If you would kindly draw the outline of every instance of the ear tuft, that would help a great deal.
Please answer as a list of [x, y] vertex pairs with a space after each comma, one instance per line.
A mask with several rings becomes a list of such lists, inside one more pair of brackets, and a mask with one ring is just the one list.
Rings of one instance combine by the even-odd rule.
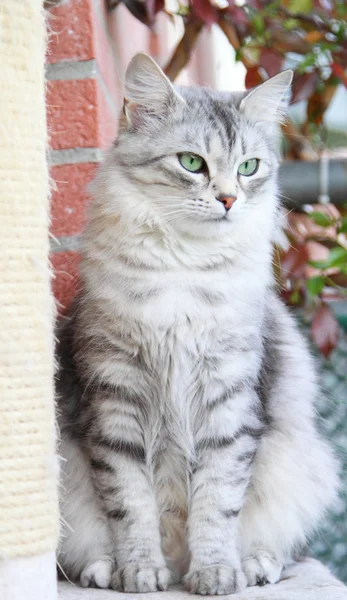
[[153, 59], [144, 53], [137, 53], [131, 60], [127, 68], [125, 76], [125, 96], [124, 111], [128, 119], [131, 118], [131, 112], [135, 110], [138, 114], [141, 109], [147, 113], [157, 114], [159, 115], [172, 106], [178, 101], [183, 101], [167, 77]]
[[285, 121], [289, 100], [289, 93], [290, 87], [293, 77], [293, 71], [288, 69], [269, 79], [254, 89], [250, 91], [240, 104], [240, 109], [250, 120], [281, 123]]

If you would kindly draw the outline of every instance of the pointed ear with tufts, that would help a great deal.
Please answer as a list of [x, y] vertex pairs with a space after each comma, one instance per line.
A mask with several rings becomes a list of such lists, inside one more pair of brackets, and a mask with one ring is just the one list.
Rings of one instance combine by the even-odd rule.
[[132, 125], [144, 119], [149, 115], [156, 116], [162, 116], [172, 107], [178, 102], [184, 103], [183, 98], [177, 93], [169, 80], [154, 60], [147, 55], [142, 53], [137, 53], [131, 60], [127, 68], [125, 76], [125, 87], [124, 110], [128, 123]]
[[244, 113], [246, 117], [250, 120], [281, 123], [285, 120], [289, 101], [289, 91], [293, 76], [293, 70], [286, 70], [271, 78], [249, 92], [240, 105], [240, 111]]

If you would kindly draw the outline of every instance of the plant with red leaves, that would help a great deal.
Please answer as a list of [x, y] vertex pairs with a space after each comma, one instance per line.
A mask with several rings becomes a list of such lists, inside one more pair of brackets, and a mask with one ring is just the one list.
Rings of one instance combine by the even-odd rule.
[[216, 24], [221, 28], [236, 52], [236, 60], [242, 62], [246, 68], [246, 87], [251, 88], [288, 66], [288, 55], [295, 72], [293, 86], [292, 103], [307, 99], [307, 118], [301, 132], [290, 122], [283, 127], [288, 139], [287, 154], [292, 158], [305, 159], [314, 158], [316, 154], [307, 139], [323, 121], [323, 117], [340, 82], [347, 86], [347, 75], [345, 69], [347, 58], [347, 3], [343, 0], [245, 0], [242, 5], [234, 0], [196, 0], [178, 1], [176, 11], [170, 12], [166, 7], [164, 0], [108, 0], [108, 6], [110, 10], [122, 2], [137, 19], [152, 29], [157, 13], [164, 12], [171, 17], [177, 15], [182, 18], [185, 28], [184, 33], [165, 69], [168, 75], [173, 81], [188, 62], [198, 36], [203, 28]]
[[311, 324], [311, 335], [314, 342], [324, 356], [328, 356], [337, 344], [339, 335], [339, 326], [335, 315], [331, 307], [331, 302], [342, 298], [347, 299], [347, 218], [334, 206], [327, 206], [318, 208], [304, 215], [292, 212], [288, 217], [288, 224], [287, 235], [290, 246], [288, 250], [284, 252], [277, 248], [275, 264], [276, 275], [282, 291], [282, 296], [288, 305], [301, 308]]

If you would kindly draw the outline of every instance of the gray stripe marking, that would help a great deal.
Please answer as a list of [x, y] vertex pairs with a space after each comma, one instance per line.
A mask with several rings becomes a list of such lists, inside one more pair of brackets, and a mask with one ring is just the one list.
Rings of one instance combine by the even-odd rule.
[[50, 81], [55, 80], [77, 80], [91, 78], [95, 78], [97, 75], [97, 64], [95, 58], [90, 60], [82, 61], [63, 61], [56, 63], [48, 64], [46, 67], [46, 80]]
[[71, 236], [62, 236], [56, 239], [50, 237], [50, 252], [57, 253], [67, 251], [75, 251], [79, 249], [79, 235], [73, 235]]
[[103, 154], [101, 149], [92, 147], [93, 148], [76, 148], [57, 150], [49, 150], [48, 155], [48, 161], [50, 166], [55, 165], [75, 164], [88, 162], [97, 163], [102, 160]]

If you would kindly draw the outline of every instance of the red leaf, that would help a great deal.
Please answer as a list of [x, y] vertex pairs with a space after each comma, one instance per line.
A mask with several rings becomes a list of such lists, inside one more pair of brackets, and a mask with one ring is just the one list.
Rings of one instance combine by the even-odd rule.
[[305, 268], [309, 257], [306, 245], [300, 244], [295, 247], [291, 247], [284, 257], [281, 262], [281, 276], [284, 281], [291, 278], [298, 278], [302, 277], [305, 273]]
[[333, 72], [336, 76], [340, 78], [345, 87], [347, 87], [347, 75], [344, 70], [342, 66], [336, 63], [332, 63], [331, 68]]
[[323, 303], [316, 312], [313, 318], [311, 326], [311, 333], [313, 340], [324, 356], [327, 357], [337, 344], [339, 336], [339, 326], [336, 318], [332, 310], [327, 304]]
[[258, 68], [257, 66], [248, 68], [246, 75], [245, 82], [246, 89], [249, 89], [254, 87], [258, 85], [263, 82], [263, 80], [259, 73]]
[[192, 10], [204, 23], [211, 24], [218, 22], [218, 11], [216, 6], [212, 5], [209, 0], [192, 0]]
[[281, 69], [283, 59], [282, 55], [275, 50], [268, 48], [262, 48], [260, 55], [260, 61], [259, 59], [260, 64], [266, 71], [269, 77], [276, 75]]
[[228, 13], [232, 16], [232, 21], [234, 26], [236, 26], [240, 27], [244, 29], [246, 26], [247, 30], [249, 25], [249, 20], [246, 14], [246, 13], [242, 7], [235, 6], [233, 2], [230, 0], [229, 1]]
[[292, 97], [291, 102], [293, 103], [305, 100], [311, 96], [314, 92], [316, 88], [319, 79], [319, 75], [316, 70], [311, 73], [302, 74], [302, 75], [295, 74], [294, 77], [292, 89]]

